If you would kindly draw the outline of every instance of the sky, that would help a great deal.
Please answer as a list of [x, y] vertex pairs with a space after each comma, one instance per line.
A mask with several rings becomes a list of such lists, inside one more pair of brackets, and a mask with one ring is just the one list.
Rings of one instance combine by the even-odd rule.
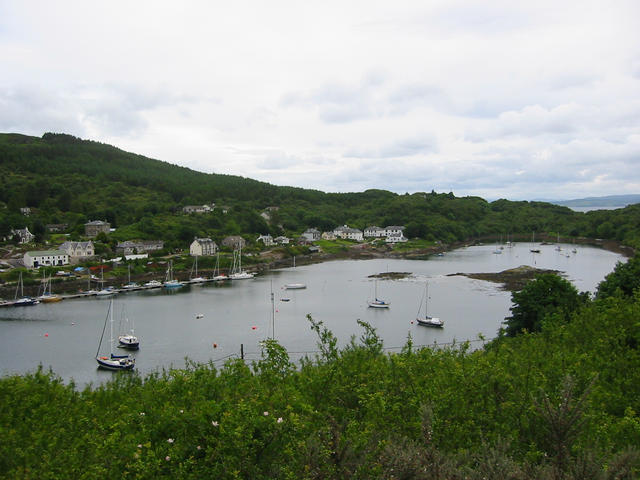
[[640, 3], [636, 0], [439, 1], [435, 0], [211, 1], [172, 1], [0, 0], [0, 131], [39, 136], [46, 132], [67, 133], [203, 172], [238, 175], [272, 183], [335, 192], [357, 192], [377, 188], [399, 193], [440, 192], [513, 200], [562, 199], [640, 193]]

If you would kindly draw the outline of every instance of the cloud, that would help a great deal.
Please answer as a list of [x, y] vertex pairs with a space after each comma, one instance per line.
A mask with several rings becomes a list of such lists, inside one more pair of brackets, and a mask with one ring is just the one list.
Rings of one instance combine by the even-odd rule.
[[640, 4], [631, 0], [583, 2], [541, 0], [535, 4], [490, 0], [478, 6], [462, 0], [405, 1], [392, 3], [360, 1], [306, 4], [277, 0], [267, 5], [260, 2], [165, 4], [143, 0], [132, 4], [117, 0], [103, 6], [74, 0], [34, 5], [27, 1], [0, 4], [0, 59], [4, 68], [0, 84], [0, 130], [37, 135], [54, 130], [109, 143], [134, 152], [208, 172], [236, 174], [270, 182], [333, 191], [355, 191], [379, 187], [399, 192], [452, 190], [459, 195], [565, 198], [575, 195], [605, 195], [637, 188], [638, 135], [640, 125], [640, 33], [635, 20], [640, 16]]

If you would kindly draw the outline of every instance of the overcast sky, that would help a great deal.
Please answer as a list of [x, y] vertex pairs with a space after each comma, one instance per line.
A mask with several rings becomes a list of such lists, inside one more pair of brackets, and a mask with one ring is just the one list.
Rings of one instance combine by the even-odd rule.
[[400, 193], [421, 191], [454, 192], [455, 196], [477, 195], [487, 199], [565, 199], [640, 192], [640, 0], [434, 1], [430, 0], [216, 1], [0, 1], [0, 131], [40, 136], [46, 131], [63, 132], [201, 171], [239, 175], [273, 183], [336, 192], [384, 189]]

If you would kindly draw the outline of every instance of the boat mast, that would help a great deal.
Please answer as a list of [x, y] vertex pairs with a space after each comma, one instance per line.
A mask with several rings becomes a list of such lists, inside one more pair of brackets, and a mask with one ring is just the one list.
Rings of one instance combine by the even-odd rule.
[[273, 280], [271, 280], [271, 291], [270, 296], [271, 300], [272, 312], [272, 339], [275, 339], [275, 310], [274, 299], [273, 284]]

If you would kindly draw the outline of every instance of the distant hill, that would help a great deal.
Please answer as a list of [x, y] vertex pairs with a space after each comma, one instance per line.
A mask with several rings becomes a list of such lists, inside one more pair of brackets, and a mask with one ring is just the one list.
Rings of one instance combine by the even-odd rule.
[[[344, 224], [361, 229], [371, 226], [404, 225], [406, 237], [448, 243], [463, 241], [474, 238], [530, 238], [532, 232], [553, 232], [562, 236], [613, 239], [630, 244], [640, 237], [640, 205], [607, 212], [576, 212], [566, 206], [546, 202], [497, 200], [489, 202], [479, 197], [457, 197], [451, 193], [435, 193], [427, 183], [422, 192], [402, 195], [383, 190], [343, 193], [328, 193], [303, 188], [278, 186], [238, 176], [204, 173], [124, 151], [112, 146], [63, 134], [45, 133], [41, 138], [17, 134], [0, 134], [0, 239], [9, 236], [12, 229], [28, 227], [40, 239], [44, 239], [47, 224], [66, 224], [72, 239], [82, 239], [85, 221], [106, 219], [114, 229], [107, 240], [112, 243], [130, 239], [162, 239], [168, 249], [184, 248], [196, 237], [210, 237], [218, 241], [228, 235], [242, 235], [251, 242], [261, 234], [296, 236], [311, 226], [325, 232]], [[183, 215], [183, 206], [215, 203], [218, 208], [208, 215]], [[605, 197], [623, 203], [640, 202], [639, 196]], [[595, 206], [602, 206], [603, 199], [594, 199]], [[29, 207], [29, 216], [22, 215], [23, 207]]]
[[561, 201], [551, 201], [551, 203], [572, 208], [573, 207], [624, 207], [628, 205], [632, 205], [640, 202], [640, 194], [633, 194], [629, 195], [616, 195], [597, 197], [590, 197]]

